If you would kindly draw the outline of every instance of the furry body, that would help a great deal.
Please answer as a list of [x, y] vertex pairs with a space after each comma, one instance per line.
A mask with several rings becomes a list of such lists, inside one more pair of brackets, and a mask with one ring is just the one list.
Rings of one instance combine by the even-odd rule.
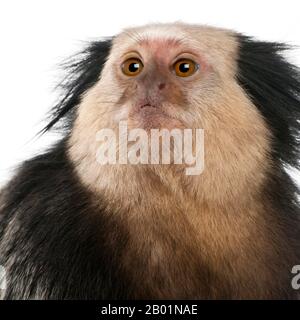
[[[297, 166], [297, 154], [299, 147], [296, 137], [299, 127], [300, 104], [299, 99], [299, 71], [281, 56], [284, 45], [256, 41], [233, 32], [206, 27], [175, 24], [149, 26], [128, 30], [114, 39], [92, 44], [81, 61], [71, 66], [73, 76], [69, 79], [66, 96], [55, 109], [47, 131], [59, 121], [67, 125], [65, 138], [45, 154], [24, 163], [16, 175], [1, 194], [0, 221], [0, 263], [6, 267], [8, 275], [8, 286], [4, 298], [9, 299], [173, 299], [296, 298], [297, 292], [290, 286], [292, 266], [300, 263], [300, 225], [297, 198], [298, 190], [284, 170], [284, 165]], [[141, 94], [155, 89], [151, 86], [163, 78], [168, 87], [159, 95], [162, 108], [174, 116], [168, 124], [205, 128], [206, 135], [206, 166], [202, 175], [193, 178], [184, 176], [180, 170], [158, 166], [121, 166], [101, 167], [94, 161], [95, 149], [95, 134], [99, 128], [115, 128], [118, 120], [127, 119], [133, 128], [143, 124], [144, 118], [132, 108], [135, 91], [138, 99], [145, 99]], [[163, 69], [167, 54], [161, 51], [162, 44], [167, 53], [181, 46], [190, 50], [201, 63], [202, 69], [193, 82], [180, 83]], [[137, 49], [147, 62], [159, 61], [159, 73], [148, 70], [149, 78], [129, 82], [116, 70], [121, 54]], [[147, 117], [147, 125], [154, 125]]]

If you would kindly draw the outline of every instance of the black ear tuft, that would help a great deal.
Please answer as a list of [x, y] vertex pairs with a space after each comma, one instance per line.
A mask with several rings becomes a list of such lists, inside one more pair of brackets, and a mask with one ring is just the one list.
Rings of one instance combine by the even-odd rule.
[[293, 166], [299, 167], [299, 153], [300, 105], [300, 76], [299, 69], [295, 66], [286, 61], [282, 53], [289, 48], [286, 44], [258, 41], [242, 35], [238, 35], [239, 46], [240, 44], [238, 63], [238, 80], [240, 84], [245, 90], [263, 116], [273, 134], [274, 139], [273, 144], [273, 156], [284, 163]]
[[110, 50], [111, 46], [111, 38], [103, 41], [98, 41], [90, 43], [89, 46], [82, 51], [71, 58], [68, 62], [64, 64], [64, 67], [67, 71], [67, 75], [59, 86], [64, 92], [62, 97], [58, 103], [54, 107], [51, 111], [50, 120], [49, 122], [41, 132], [45, 132], [49, 130], [63, 119], [62, 124], [64, 128], [69, 128], [72, 124], [74, 117], [76, 107], [80, 102], [81, 97], [85, 91], [92, 87], [97, 81], [99, 77]]

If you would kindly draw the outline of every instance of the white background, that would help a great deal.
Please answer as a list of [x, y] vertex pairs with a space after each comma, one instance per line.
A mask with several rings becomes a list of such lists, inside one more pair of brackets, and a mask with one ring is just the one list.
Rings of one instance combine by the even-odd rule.
[[[116, 34], [124, 27], [144, 24], [150, 22], [168, 22], [179, 21], [206, 24], [234, 29], [264, 40], [284, 41], [300, 47], [300, 1], [253, 0], [245, 1], [216, 0], [197, 1], [187, 0], [181, 1], [177, 0], [167, 1], [159, 0], [137, 1], [129, 0], [117, 1], [113, 0], [101, 1], [82, 0], [78, 1], [55, 0], [41, 1], [26, 0], [26, 1], [1, 0], [0, 5], [0, 83], [0, 186], [8, 179], [14, 166], [22, 160], [28, 158], [43, 149], [57, 137], [49, 134], [36, 140], [35, 135], [43, 126], [46, 113], [57, 98], [57, 94], [53, 89], [62, 75], [58, 70], [59, 63], [82, 46], [82, 42]], [[300, 50], [290, 53], [290, 59], [300, 66]], [[300, 182], [299, 174], [292, 175]]]

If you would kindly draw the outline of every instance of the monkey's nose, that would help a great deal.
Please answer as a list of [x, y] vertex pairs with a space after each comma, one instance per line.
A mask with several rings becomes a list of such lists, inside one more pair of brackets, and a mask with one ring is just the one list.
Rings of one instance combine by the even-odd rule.
[[146, 108], [156, 108], [156, 105], [149, 103], [143, 103], [145, 104], [141, 104], [140, 107], [141, 109]]
[[164, 83], [159, 83], [158, 85], [158, 89], [161, 90], [163, 90], [165, 88], [166, 84]]

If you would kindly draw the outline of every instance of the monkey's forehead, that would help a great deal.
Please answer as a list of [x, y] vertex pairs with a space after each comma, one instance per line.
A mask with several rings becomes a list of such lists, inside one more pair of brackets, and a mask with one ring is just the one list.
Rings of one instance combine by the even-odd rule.
[[236, 33], [230, 30], [203, 25], [188, 24], [176, 22], [178, 23], [161, 24], [150, 24], [132, 28], [128, 28], [115, 37], [115, 43], [121, 44], [123, 42], [133, 43], [142, 45], [144, 43], [153, 40], [171, 40], [186, 44], [205, 45], [208, 47], [212, 48], [216, 46], [230, 49], [230, 44], [234, 45]]
[[114, 38], [112, 49], [112, 56], [119, 55], [127, 50], [137, 50], [144, 47], [149, 48], [149, 45], [157, 43], [163, 48], [167, 48], [169, 46], [179, 46], [183, 51], [191, 49], [191, 50], [199, 52], [202, 56], [206, 57], [207, 61], [212, 64], [228, 65], [232, 66], [232, 65], [236, 59], [238, 47], [239, 46], [237, 34], [233, 31], [204, 25], [187, 24], [176, 22], [178, 23], [158, 24], [152, 24], [126, 29]]

